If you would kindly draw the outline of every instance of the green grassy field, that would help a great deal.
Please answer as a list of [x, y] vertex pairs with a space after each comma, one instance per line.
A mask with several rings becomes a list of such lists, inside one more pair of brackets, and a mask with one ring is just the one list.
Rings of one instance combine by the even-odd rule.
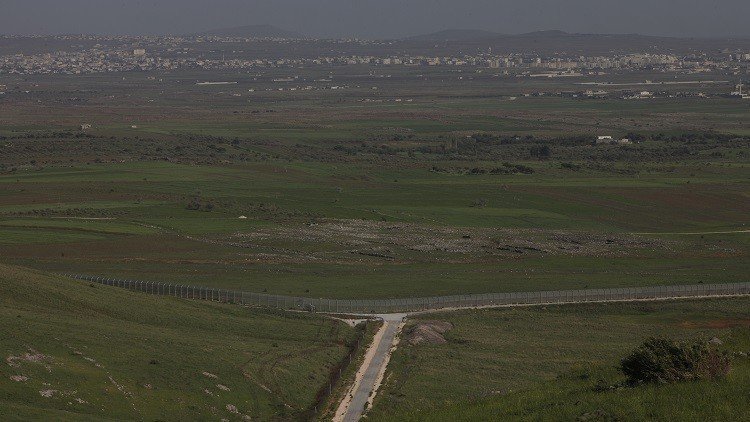
[[[459, 82], [457, 73], [445, 70], [401, 69], [390, 78], [364, 79], [329, 69], [352, 89], [340, 91], [280, 92], [273, 89], [275, 76], [296, 76], [280, 68], [257, 76], [219, 73], [131, 74], [124, 79], [103, 75], [14, 78], [12, 82], [30, 93], [3, 99], [9, 112], [0, 116], [0, 261], [52, 271], [180, 282], [250, 291], [333, 298], [378, 298], [616, 286], [748, 281], [750, 206], [747, 149], [750, 139], [731, 136], [744, 130], [740, 122], [750, 111], [745, 103], [723, 98], [663, 98], [645, 101], [589, 100], [522, 94], [582, 89], [569, 80], [542, 81], [478, 74]], [[629, 146], [591, 144], [599, 133], [638, 140]], [[195, 86], [195, 80], [237, 80], [238, 85], [219, 89]], [[624, 84], [664, 77], [645, 74], [616, 76]], [[64, 101], [75, 91], [82, 101], [67, 108], [49, 99]], [[94, 125], [86, 133], [75, 129], [83, 120]], [[306, 69], [312, 79], [326, 76], [326, 71]], [[720, 92], [722, 85], [685, 87]], [[91, 94], [97, 90], [113, 94], [113, 98]]]
[[[743, 165], [697, 167], [693, 163], [651, 170], [649, 166], [634, 176], [592, 170], [571, 173], [551, 163], [527, 163], [537, 169], [532, 175], [455, 175], [435, 173], [420, 163], [399, 167], [338, 163], [282, 162], [200, 166], [149, 162], [46, 168], [0, 175], [0, 249], [4, 261], [54, 271], [190, 283], [259, 292], [346, 298], [419, 296], [467, 293], [684, 283], [746, 281], [749, 267], [747, 233], [714, 233], [745, 230], [749, 222], [746, 169]], [[580, 251], [573, 251], [581, 242], [592, 243]], [[412, 233], [405, 241], [393, 234]], [[187, 209], [196, 202], [201, 210]], [[707, 232], [703, 235], [674, 234]]]
[[409, 345], [407, 335], [391, 359], [384, 387], [375, 402], [368, 420], [571, 420], [587, 417], [594, 420], [742, 420], [749, 413], [750, 361], [747, 357], [736, 357], [729, 379], [721, 381], [704, 381], [675, 385], [628, 387], [612, 390], [598, 390], [597, 386], [616, 385], [625, 379], [616, 369], [618, 361], [648, 337], [655, 336], [684, 340], [720, 338], [724, 343], [721, 348], [734, 352], [750, 352], [750, 319], [747, 311], [750, 299], [741, 299], [558, 306], [437, 313], [420, 316], [407, 324], [411, 325], [431, 320], [452, 322], [454, 328], [445, 334], [446, 344]]
[[[748, 103], [718, 96], [733, 86], [713, 84], [667, 87], [672, 92], [707, 93], [711, 98], [620, 99], [613, 85], [613, 99], [575, 99], [566, 93], [587, 89], [575, 83], [591, 79], [625, 84], [673, 77], [650, 71], [573, 79], [540, 79], [423, 67], [387, 67], [388, 77], [365, 66], [259, 69], [257, 73], [189, 71], [83, 75], [5, 76], [8, 93], [0, 98], [0, 203], [0, 345], [12, 363], [0, 369], [0, 419], [236, 419], [244, 415], [257, 420], [299, 419], [354, 336], [353, 330], [325, 319], [152, 297], [56, 278], [52, 273], [73, 273], [196, 285], [299, 296], [358, 299], [545, 290], [750, 281], [750, 138], [745, 123], [750, 115]], [[748, 350], [747, 299], [717, 301], [534, 308], [433, 315], [456, 324], [444, 346], [400, 347], [371, 417], [376, 420], [561, 419], [736, 419], [747, 413], [748, 363], [739, 361], [727, 382], [596, 392], [593, 386], [621, 379], [613, 368], [620, 357], [650, 334], [676, 337], [721, 336], [730, 350]], [[291, 92], [273, 79], [300, 76], [315, 89]], [[634, 140], [628, 145], [597, 145], [598, 134]], [[237, 81], [235, 86], [196, 86], [203, 80]], [[737, 77], [716, 72], [700, 76], [719, 80]], [[332, 91], [322, 77], [347, 88]]]
[[[368, 170], [353, 165], [292, 163], [234, 165], [226, 167], [143, 163], [126, 163], [24, 172], [0, 176], [0, 247], [5, 261], [57, 271], [192, 283], [253, 291], [332, 297], [402, 297], [444, 294], [659, 284], [742, 281], [746, 279], [748, 246], [745, 234], [675, 235], [638, 235], [654, 245], [625, 247], [605, 253], [595, 248], [573, 256], [550, 249], [498, 256], [495, 246], [537, 238], [535, 231], [547, 231], [549, 236], [578, 235], [624, 236], [631, 232], [664, 233], [730, 231], [746, 228], [748, 201], [743, 167], [715, 167], [683, 183], [693, 169], [678, 165], [674, 171], [645, 174], [636, 178], [596, 172], [568, 174], [557, 168], [542, 167], [531, 176], [456, 176], [437, 174], [418, 168]], [[416, 232], [413, 244], [399, 243], [382, 224]], [[352, 227], [329, 235], [309, 224], [340, 221]], [[486, 236], [488, 244], [440, 246], [444, 242], [455, 243], [468, 236]], [[210, 212], [186, 209], [195, 198], [214, 207]], [[484, 205], [472, 206], [480, 197]]]
[[318, 390], [327, 383], [329, 372], [347, 353], [346, 343], [354, 339], [354, 330], [342, 323], [303, 314], [290, 314], [146, 295], [54, 277], [32, 270], [0, 264], [0, 345], [5, 363], [0, 369], [0, 420], [67, 420], [130, 419], [167, 420], [240, 418], [244, 415], [261, 420], [295, 419], [314, 404]]

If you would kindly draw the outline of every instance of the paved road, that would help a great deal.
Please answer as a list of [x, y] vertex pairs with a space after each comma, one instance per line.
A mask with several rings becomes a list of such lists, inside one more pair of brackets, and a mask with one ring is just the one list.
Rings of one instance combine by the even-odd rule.
[[[542, 297], [542, 292], [529, 292], [516, 294], [517, 303], [492, 304], [478, 305], [482, 301], [473, 300], [474, 304], [466, 304], [453, 307], [438, 307], [428, 310], [396, 314], [358, 314], [363, 318], [381, 318], [385, 324], [374, 338], [374, 352], [368, 349], [365, 361], [358, 372], [352, 391], [352, 398], [349, 406], [346, 399], [341, 402], [335, 416], [335, 421], [357, 422], [364, 412], [364, 406], [377, 390], [382, 375], [388, 363], [390, 349], [405, 317], [432, 312], [447, 312], [452, 310], [564, 304], [577, 303], [595, 303], [684, 299], [695, 299], [715, 297], [748, 296], [748, 283], [735, 283], [733, 284], [715, 284], [684, 286], [659, 286], [648, 288], [633, 288], [623, 292], [623, 289], [587, 290], [548, 292], [547, 297]], [[201, 294], [200, 298], [206, 300], [215, 300], [214, 289], [192, 286], [174, 285], [159, 283], [147, 283], [135, 281], [76, 275], [66, 275], [75, 279], [87, 280], [108, 285], [140, 290], [153, 294], [166, 294], [195, 299], [196, 291]], [[229, 300], [228, 293], [243, 295], [242, 292], [225, 292], [223, 298], [219, 289], [218, 300]], [[639, 292], [646, 297], [638, 298]], [[274, 306], [270, 301], [265, 306]], [[586, 292], [595, 292], [588, 296]], [[255, 305], [264, 306], [263, 302]], [[347, 319], [353, 314], [348, 313]], [[278, 296], [285, 299], [289, 297]]]
[[343, 418], [343, 422], [358, 422], [365, 410], [365, 405], [374, 393], [381, 380], [382, 375], [385, 370], [389, 356], [390, 350], [404, 318], [405, 314], [390, 314], [381, 316], [385, 322], [381, 328], [382, 332], [374, 354], [367, 364], [363, 377], [353, 392], [353, 397]]
[[[376, 351], [370, 360], [366, 358], [363, 364], [364, 372], [362, 378], [355, 381], [353, 396], [343, 416], [339, 413], [333, 420], [337, 422], [358, 422], [364, 413], [366, 404], [373, 397], [380, 385], [381, 379], [389, 360], [391, 348], [404, 320], [410, 315], [416, 315], [434, 312], [443, 312], [467, 309], [475, 309], [509, 307], [539, 306], [544, 304], [512, 304], [508, 305], [470, 306], [409, 313], [389, 314], [370, 315], [382, 319], [384, 323], [374, 340]], [[695, 299], [717, 297], [729, 297], [723, 294], [714, 294], [704, 296], [652, 298], [625, 300], [603, 300], [591, 303], [671, 300], [684, 299]], [[556, 303], [548, 303], [552, 305]]]

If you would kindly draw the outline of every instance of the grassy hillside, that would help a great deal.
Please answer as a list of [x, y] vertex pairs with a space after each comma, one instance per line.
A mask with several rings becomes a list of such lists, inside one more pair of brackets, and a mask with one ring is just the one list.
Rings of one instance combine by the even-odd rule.
[[736, 357], [729, 380], [718, 382], [699, 382], [671, 386], [606, 389], [625, 380], [616, 368], [620, 360], [649, 336], [663, 336], [683, 340], [720, 338], [724, 343], [721, 347], [733, 352], [750, 352], [750, 298], [646, 303], [599, 304], [520, 309], [501, 309], [425, 315], [422, 320], [450, 321], [455, 327], [444, 335], [448, 343], [411, 346], [404, 340], [392, 359], [384, 389], [374, 404], [371, 420], [572, 420], [585, 415], [594, 420], [615, 420], [593, 417], [604, 415], [621, 420], [738, 420], [750, 413], [750, 360], [746, 357]]
[[344, 357], [346, 350], [345, 342], [353, 338], [353, 330], [344, 324], [308, 315], [280, 313], [217, 304], [185, 301], [164, 297], [155, 297], [55, 277], [23, 268], [0, 265], [0, 349], [4, 362], [0, 367], [0, 420], [22, 420], [137, 419], [152, 420], [221, 419], [240, 420], [246, 416], [255, 420], [292, 419], [313, 404], [318, 389], [326, 383], [329, 368]]
[[483, 400], [450, 404], [442, 408], [412, 413], [391, 418], [375, 418], [371, 420], [428, 421], [534, 420], [629, 421], [656, 420], [662, 421], [679, 420], [685, 421], [692, 420], [738, 421], [747, 420], [750, 400], [750, 366], [746, 361], [737, 365], [728, 380], [720, 382], [705, 381], [675, 385], [655, 386], [646, 386], [609, 391], [596, 391], [596, 381], [584, 378], [593, 375], [598, 375], [601, 371], [591, 371], [585, 374], [572, 374], [549, 383], [537, 385], [534, 389]]

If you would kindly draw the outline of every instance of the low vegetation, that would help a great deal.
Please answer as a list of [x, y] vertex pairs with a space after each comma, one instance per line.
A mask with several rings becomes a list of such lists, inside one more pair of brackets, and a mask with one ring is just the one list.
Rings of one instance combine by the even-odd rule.
[[[405, 338], [391, 359], [384, 386], [376, 399], [368, 420], [378, 421], [425, 420], [679, 420], [741, 420], [750, 410], [747, 393], [750, 389], [750, 320], [747, 312], [750, 298], [707, 300], [688, 300], [667, 302], [570, 305], [507, 309], [477, 310], [430, 314], [410, 321], [404, 331]], [[687, 382], [650, 382], [655, 378], [665, 380], [683, 379]], [[620, 363], [625, 358], [628, 374], [623, 373]], [[729, 356], [732, 370], [727, 373]], [[630, 382], [633, 378], [649, 382]]]
[[98, 419], [161, 420], [211, 419], [248, 420], [296, 419], [312, 410], [318, 391], [328, 384], [329, 372], [347, 355], [349, 342], [355, 339], [354, 329], [337, 321], [301, 314], [291, 314], [146, 295], [52, 276], [23, 268], [0, 265], [0, 347], [3, 363], [0, 367], [0, 420], [91, 420]]
[[[151, 297], [54, 277], [52, 273], [79, 273], [301, 296], [351, 299], [750, 281], [749, 108], [742, 100], [719, 97], [731, 84], [688, 84], [679, 96], [642, 100], [570, 98], [582, 89], [577, 78], [525, 78], [434, 66], [380, 68], [338, 66], [262, 67], [251, 73], [193, 70], [87, 75], [3, 75], [8, 89], [0, 100], [0, 347], [6, 364], [0, 367], [0, 420], [12, 419], [275, 420], [304, 418], [357, 335], [349, 326], [310, 316]], [[748, 299], [601, 305], [472, 311], [432, 315], [409, 324], [370, 416], [371, 420], [740, 420], [750, 414], [750, 389]], [[659, 70], [645, 70], [636, 74], [611, 72], [603, 78], [615, 84], [666, 78]], [[617, 144], [596, 144], [599, 134], [630, 141]], [[291, 91], [287, 77], [317, 88]], [[336, 401], [327, 400], [317, 412], [330, 416]], [[238, 84], [197, 86], [202, 80], [234, 81]], [[624, 355], [652, 336], [664, 339], [647, 343], [628, 358]], [[713, 72], [703, 78], [731, 79]], [[330, 82], [347, 89], [322, 89]], [[724, 344], [705, 345], [714, 336]], [[701, 345], [680, 343], [698, 337]]]
[[[725, 378], [730, 371], [731, 359], [728, 353], [709, 347], [709, 343], [705, 341], [698, 341], [689, 343], [657, 338], [651, 338], [638, 347], [634, 352], [622, 360], [621, 369], [630, 384], [635, 385], [645, 383], [673, 383], [682, 381], [715, 380]], [[722, 342], [717, 338], [717, 343]]]

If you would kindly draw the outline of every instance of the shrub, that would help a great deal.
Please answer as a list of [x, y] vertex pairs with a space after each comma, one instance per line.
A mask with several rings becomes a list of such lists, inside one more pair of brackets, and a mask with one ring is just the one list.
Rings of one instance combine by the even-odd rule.
[[537, 145], [531, 147], [529, 151], [530, 155], [539, 159], [548, 159], [551, 155], [551, 148], [547, 145]]
[[574, 164], [574, 163], [567, 162], [563, 162], [559, 165], [562, 169], [566, 169], [574, 171], [578, 171], [582, 169], [581, 165]]
[[632, 384], [649, 383], [673, 383], [683, 381], [706, 379], [719, 379], [724, 377], [728, 374], [731, 364], [728, 354], [717, 350], [711, 347], [705, 342], [682, 343], [664, 339], [651, 338], [641, 345], [621, 362], [621, 371], [628, 377], [628, 381]]

